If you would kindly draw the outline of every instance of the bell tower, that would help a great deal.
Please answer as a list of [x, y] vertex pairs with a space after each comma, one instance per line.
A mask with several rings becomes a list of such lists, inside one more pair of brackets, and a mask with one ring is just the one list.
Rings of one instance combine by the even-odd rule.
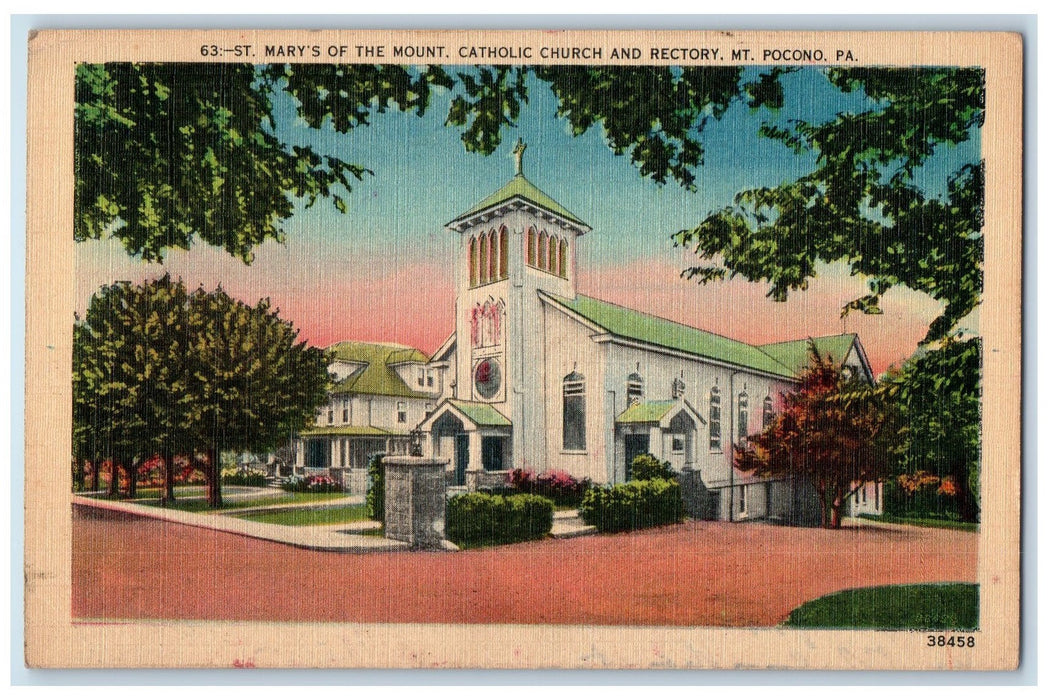
[[579, 238], [591, 228], [526, 178], [524, 156], [527, 146], [519, 138], [512, 152], [515, 157], [515, 174], [505, 185], [445, 226], [460, 237], [456, 259], [456, 295], [457, 399], [490, 404], [513, 422], [513, 464], [521, 467], [533, 451], [528, 443], [544, 441], [542, 422], [543, 397], [542, 366], [542, 310], [538, 290], [570, 299], [576, 295], [576, 247]]

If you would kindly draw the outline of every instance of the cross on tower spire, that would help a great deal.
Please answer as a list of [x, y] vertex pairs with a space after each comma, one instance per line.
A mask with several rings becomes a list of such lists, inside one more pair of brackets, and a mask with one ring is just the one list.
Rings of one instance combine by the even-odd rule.
[[515, 156], [516, 160], [516, 175], [523, 175], [522, 169], [523, 155], [527, 145], [518, 136], [518, 140], [512, 152]]

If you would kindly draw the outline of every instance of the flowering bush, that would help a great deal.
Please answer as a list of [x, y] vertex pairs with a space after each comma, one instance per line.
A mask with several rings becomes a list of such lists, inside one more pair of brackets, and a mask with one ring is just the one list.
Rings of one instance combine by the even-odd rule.
[[530, 470], [517, 468], [511, 471], [508, 478], [510, 485], [523, 493], [539, 495], [552, 500], [556, 505], [567, 506], [578, 506], [587, 490], [591, 487], [592, 483], [589, 478], [577, 479], [566, 472], [559, 470], [550, 470], [542, 473], [537, 476]]
[[265, 485], [268, 475], [265, 470], [256, 468], [250, 468], [242, 470], [236, 467], [227, 467], [222, 469], [221, 473], [221, 477], [223, 484], [244, 486], [260, 487]]
[[283, 484], [282, 488], [287, 491], [294, 492], [317, 493], [335, 493], [342, 492], [342, 487], [340, 483], [329, 476], [323, 475], [316, 475], [303, 478], [299, 477], [294, 477]]
[[885, 483], [884, 507], [886, 514], [905, 517], [959, 519], [957, 497], [960, 490], [951, 476], [939, 477], [927, 471], [920, 470], [912, 474], [901, 474], [894, 479]]

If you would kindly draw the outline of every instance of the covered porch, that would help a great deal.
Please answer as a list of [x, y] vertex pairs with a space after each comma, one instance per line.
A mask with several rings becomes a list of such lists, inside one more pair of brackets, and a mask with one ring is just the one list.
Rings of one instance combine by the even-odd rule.
[[340, 482], [345, 490], [352, 494], [365, 493], [367, 486], [367, 467], [371, 456], [377, 453], [390, 454], [408, 454], [410, 447], [410, 435], [405, 432], [391, 431], [371, 426], [332, 426], [304, 431], [299, 435], [294, 472], [294, 476], [328, 475]]
[[706, 425], [706, 421], [684, 398], [674, 400], [644, 401], [633, 404], [615, 418], [615, 453], [622, 456], [614, 466], [615, 482], [628, 481], [631, 477], [631, 466], [635, 457], [648, 453], [663, 461], [668, 461], [676, 472], [695, 469], [699, 425]]
[[471, 491], [505, 485], [512, 463], [512, 423], [490, 404], [449, 399], [439, 405], [430, 416], [420, 424], [418, 429], [423, 434], [422, 445], [424, 456], [451, 460], [447, 476], [449, 486], [462, 487]]

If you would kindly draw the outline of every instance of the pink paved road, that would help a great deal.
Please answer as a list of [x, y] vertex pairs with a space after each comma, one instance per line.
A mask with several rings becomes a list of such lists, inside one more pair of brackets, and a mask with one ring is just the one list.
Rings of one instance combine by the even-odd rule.
[[73, 616], [80, 619], [182, 619], [308, 621], [764, 626], [779, 624], [798, 604], [840, 589], [883, 584], [976, 580], [977, 534], [930, 528], [849, 528], [837, 531], [780, 527], [770, 525], [691, 522], [639, 532], [537, 542], [453, 553], [325, 553], [176, 524], [119, 515], [94, 515], [76, 510], [73, 525]]

